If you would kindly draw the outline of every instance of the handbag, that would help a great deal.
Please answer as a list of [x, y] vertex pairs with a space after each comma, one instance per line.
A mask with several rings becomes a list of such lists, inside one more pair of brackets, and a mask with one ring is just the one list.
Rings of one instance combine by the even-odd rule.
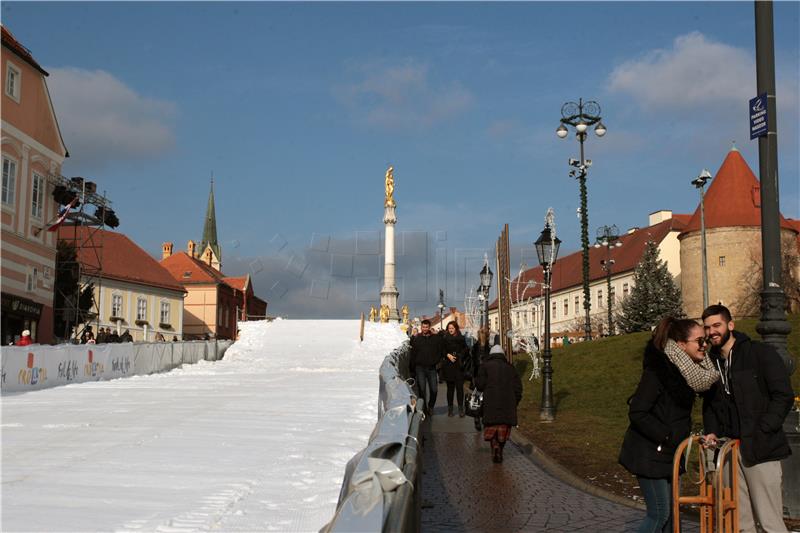
[[474, 417], [481, 417], [482, 415], [483, 393], [478, 391], [476, 388], [470, 394], [465, 403], [465, 412], [467, 416]]

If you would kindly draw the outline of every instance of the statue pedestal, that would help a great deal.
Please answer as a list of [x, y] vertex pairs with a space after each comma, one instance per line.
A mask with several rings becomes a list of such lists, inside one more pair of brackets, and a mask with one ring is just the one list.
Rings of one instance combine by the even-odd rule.
[[397, 305], [399, 293], [396, 287], [395, 274], [395, 250], [394, 227], [397, 220], [396, 215], [396, 207], [393, 205], [385, 205], [383, 221], [385, 225], [385, 254], [384, 277], [384, 284], [380, 294], [380, 301], [381, 305], [387, 305], [389, 309], [389, 320], [395, 322], [400, 322], [400, 316]]

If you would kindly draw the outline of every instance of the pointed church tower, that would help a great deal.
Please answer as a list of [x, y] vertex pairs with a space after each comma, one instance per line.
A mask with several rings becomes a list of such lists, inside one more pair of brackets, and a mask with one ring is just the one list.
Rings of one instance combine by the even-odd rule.
[[200, 245], [201, 255], [200, 257], [202, 261], [221, 272], [221, 250], [217, 241], [217, 237], [213, 180], [213, 176], [211, 180], [210, 190], [205, 218], [202, 240]]

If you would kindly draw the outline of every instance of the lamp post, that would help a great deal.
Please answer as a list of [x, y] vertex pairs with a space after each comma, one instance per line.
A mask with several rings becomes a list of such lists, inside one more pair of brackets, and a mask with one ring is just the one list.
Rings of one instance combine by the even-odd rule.
[[487, 254], [485, 256], [484, 261], [484, 265], [480, 273], [481, 285], [479, 289], [483, 304], [482, 313], [482, 326], [489, 329], [488, 316], [488, 306], [489, 294], [493, 276], [493, 274], [489, 266]]
[[607, 130], [601, 121], [601, 108], [597, 102], [579, 99], [579, 103], [567, 102], [562, 106], [560, 124], [556, 131], [557, 136], [562, 139], [567, 137], [569, 130], [567, 126], [574, 127], [580, 147], [580, 160], [570, 158], [569, 163], [573, 168], [568, 175], [579, 180], [580, 187], [581, 241], [583, 253], [583, 306], [585, 311], [584, 340], [591, 340], [589, 273], [589, 258], [588, 213], [586, 179], [588, 169], [593, 161], [584, 158], [584, 143], [587, 137], [589, 126], [595, 125], [595, 134], [599, 137], [605, 136]]
[[543, 364], [543, 376], [542, 399], [540, 409], [540, 420], [551, 421], [555, 419], [555, 408], [553, 399], [552, 376], [553, 372], [552, 365], [552, 358], [550, 338], [550, 305], [551, 275], [552, 267], [556, 260], [561, 242], [556, 236], [555, 240], [552, 229], [552, 212], [548, 212], [545, 226], [538, 239], [534, 244], [540, 264], [543, 268], [545, 297], [545, 322]]
[[706, 236], [704, 214], [704, 188], [708, 180], [712, 178], [711, 174], [707, 169], [703, 169], [699, 176], [690, 182], [700, 191], [701, 236], [701, 256], [703, 295], [703, 309], [705, 310], [709, 305], [708, 278], [707, 259]]
[[443, 324], [444, 317], [443, 313], [445, 307], [444, 298], [444, 293], [443, 289], [439, 289], [439, 302], [437, 306], [439, 310], [440, 322], [440, 330], [444, 330], [444, 322]]
[[613, 304], [611, 286], [611, 276], [612, 268], [616, 261], [610, 257], [612, 249], [623, 245], [619, 240], [619, 231], [615, 224], [611, 226], [603, 226], [597, 230], [597, 239], [595, 244], [595, 248], [606, 247], [606, 259], [601, 260], [601, 266], [606, 273], [607, 285], [608, 317], [607, 315], [608, 325], [608, 335], [614, 335], [613, 316]]

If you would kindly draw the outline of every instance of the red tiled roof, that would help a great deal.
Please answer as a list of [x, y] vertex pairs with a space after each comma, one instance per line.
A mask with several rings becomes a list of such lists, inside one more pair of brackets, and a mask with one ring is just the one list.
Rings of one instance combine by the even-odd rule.
[[184, 292], [184, 288], [149, 254], [124, 234], [105, 230], [78, 226], [62, 226], [59, 230], [59, 239], [76, 242], [79, 262], [89, 268], [101, 270], [102, 277]]
[[[659, 243], [672, 231], [682, 231], [686, 225], [680, 220], [688, 215], [679, 215], [651, 226], [639, 229], [634, 232], [620, 236], [619, 241], [623, 246], [611, 248], [609, 257], [615, 261], [611, 275], [634, 270], [643, 255], [648, 241]], [[579, 250], [555, 261], [552, 274], [552, 293], [573, 287], [579, 286], [583, 284], [582, 251]], [[525, 271], [511, 282], [510, 287], [513, 302], [524, 300], [542, 294], [543, 271], [541, 265]], [[592, 281], [605, 278], [606, 274], [600, 262], [606, 259], [606, 247], [596, 248], [589, 246], [589, 280]], [[489, 308], [497, 308], [496, 298]], [[532, 286], [527, 286], [529, 281], [537, 282]]]
[[169, 272], [174, 279], [183, 284], [211, 284], [226, 283], [224, 275], [215, 269], [199, 260], [191, 257], [185, 252], [181, 251], [161, 260], [160, 264]]
[[49, 77], [49, 75], [38, 63], [33, 57], [30, 51], [19, 42], [7, 28], [5, 25], [2, 25], [2, 44], [4, 45], [26, 62], [32, 66], [44, 75]]
[[248, 275], [238, 277], [225, 277], [224, 282], [236, 289], [245, 292], [248, 280]]
[[[726, 157], [711, 183], [705, 195], [704, 201], [705, 217], [705, 228], [712, 228], [738, 226], [761, 226], [760, 191], [760, 184], [740, 152], [733, 148]], [[701, 230], [700, 209], [699, 203], [697, 208], [683, 233]], [[780, 221], [781, 227], [794, 229], [781, 214]]]

